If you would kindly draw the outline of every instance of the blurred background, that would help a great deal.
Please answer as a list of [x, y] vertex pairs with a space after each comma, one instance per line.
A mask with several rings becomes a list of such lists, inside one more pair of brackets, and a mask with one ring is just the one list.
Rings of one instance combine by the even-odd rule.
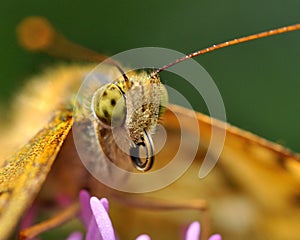
[[[169, 1], [111, 1], [42, 1], [34, 0], [14, 3], [14, 1], [1, 1], [0, 8], [0, 98], [2, 106], [7, 107], [17, 92], [29, 77], [39, 72], [45, 67], [60, 61], [41, 54], [27, 52], [17, 45], [15, 29], [22, 18], [32, 15], [39, 15], [44, 16], [50, 20], [56, 28], [68, 38], [82, 45], [108, 55], [112, 55], [129, 49], [148, 46], [169, 48], [186, 53], [234, 38], [290, 24], [300, 22], [300, 1], [296, 0], [250, 1], [239, 1], [235, 0], [223, 1], [196, 0], [186, 1], [177, 0]], [[209, 72], [215, 81], [222, 95], [226, 109], [228, 122], [244, 129], [248, 130], [300, 152], [300, 113], [299, 109], [300, 69], [299, 65], [300, 55], [300, 31], [298, 31], [242, 44], [213, 52], [195, 59]], [[197, 101], [199, 95], [190, 101]]]

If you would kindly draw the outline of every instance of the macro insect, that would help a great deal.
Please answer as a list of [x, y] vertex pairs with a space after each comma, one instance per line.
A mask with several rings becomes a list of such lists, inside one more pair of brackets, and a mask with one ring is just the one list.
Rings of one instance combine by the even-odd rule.
[[[299, 231], [296, 227], [300, 216], [299, 206], [294, 201], [299, 195], [299, 156], [278, 145], [198, 113], [196, 113], [201, 137], [201, 145], [205, 149], [209, 143], [212, 126], [226, 130], [226, 138], [223, 152], [220, 157], [220, 168], [214, 172], [213, 177], [207, 179], [201, 183], [197, 182], [197, 186], [203, 190], [199, 195], [192, 191], [186, 192], [193, 184], [196, 178], [185, 176], [180, 181], [169, 188], [155, 193], [143, 194], [147, 197], [153, 197], [165, 199], [176, 199], [180, 200], [205, 197], [205, 184], [222, 184], [219, 178], [227, 178], [227, 185], [219, 192], [215, 192], [216, 196], [207, 194], [212, 204], [213, 219], [222, 219], [222, 215], [227, 216], [225, 211], [214, 212], [218, 207], [226, 205], [226, 199], [244, 205], [248, 210], [243, 209], [242, 214], [250, 214], [244, 224], [235, 222], [226, 224], [214, 220], [216, 228], [225, 229], [232, 238], [242, 236], [246, 238], [265, 234], [275, 239], [281, 239], [285, 237], [295, 240]], [[0, 236], [5, 239], [9, 236], [21, 217], [38, 193], [48, 174], [49, 176], [45, 187], [46, 191], [63, 192], [74, 198], [81, 187], [88, 187], [94, 193], [100, 195], [106, 194], [126, 198], [125, 194], [117, 194], [91, 179], [87, 179], [87, 171], [80, 172], [75, 179], [65, 174], [65, 170], [69, 165], [61, 160], [75, 161], [76, 152], [69, 132], [73, 124], [72, 117], [73, 113], [70, 109], [72, 95], [78, 88], [74, 82], [80, 83], [85, 74], [91, 70], [91, 65], [85, 66], [66, 67], [50, 73], [51, 78], [59, 77], [53, 90], [59, 95], [64, 93], [64, 99], [57, 100], [50, 109], [45, 110], [45, 116], [53, 112], [51, 121], [36, 134], [20, 151], [1, 163], [0, 176], [1, 195], [0, 210]], [[171, 139], [168, 144], [173, 145], [172, 139], [176, 139], [178, 124], [171, 110], [179, 114], [188, 123], [191, 118], [192, 111], [173, 105], [167, 105], [167, 98], [166, 89], [161, 85], [158, 73], [187, 59], [224, 47], [259, 38], [281, 33], [300, 29], [300, 24], [290, 26], [281, 28], [222, 43], [186, 56], [149, 73], [125, 73], [122, 67], [116, 62], [108, 62], [122, 76], [116, 81], [103, 86], [93, 93], [92, 105], [93, 115], [96, 119], [96, 130], [100, 129], [97, 134], [99, 138], [108, 140], [110, 146], [105, 142], [101, 142], [103, 149], [112, 148], [110, 137], [114, 128], [125, 126], [125, 134], [130, 139], [129, 154], [126, 161], [116, 162], [115, 154], [119, 152], [107, 150], [111, 161], [117, 165], [134, 166], [141, 172], [151, 170], [154, 161], [165, 158], [166, 154], [159, 156], [153, 154], [153, 144], [151, 136], [160, 117], [167, 119], [165, 126], [170, 131]], [[39, 18], [31, 18], [26, 21], [41, 21], [42, 27], [34, 25], [34, 28], [40, 28], [39, 37], [30, 38], [35, 35], [25, 30], [25, 37], [20, 38], [29, 50], [41, 50], [56, 56], [68, 57], [72, 59], [81, 58], [85, 60], [98, 62], [106, 58], [93, 52], [70, 43], [65, 39], [60, 37], [44, 20]], [[150, 92], [151, 104], [144, 104], [129, 108], [136, 103], [134, 95], [146, 89]], [[146, 199], [140, 200], [142, 207], [151, 206]], [[242, 177], [239, 169], [251, 168], [253, 172], [245, 171]], [[192, 134], [194, 130], [186, 123], [185, 129]], [[201, 162], [203, 150], [199, 150], [197, 157]], [[138, 90], [130, 97], [128, 93], [133, 88]], [[140, 150], [145, 150], [145, 157], [140, 157]], [[248, 195], [252, 196], [251, 201], [244, 199]], [[241, 188], [246, 193], [240, 197]], [[142, 216], [152, 215], [143, 211]], [[59, 183], [64, 178], [64, 187]], [[265, 228], [265, 233], [260, 232], [261, 228]], [[134, 223], [137, 228], [142, 223]], [[77, 156], [78, 164], [82, 168], [80, 161]], [[190, 172], [195, 172], [193, 165]], [[189, 200], [184, 207], [188, 208]], [[132, 214], [140, 215], [133, 210]], [[54, 167], [50, 170], [55, 159]], [[59, 74], [66, 75], [60, 78]], [[222, 196], [223, 201], [217, 197]], [[136, 205], [138, 201], [132, 200]], [[120, 222], [123, 217], [119, 216]], [[235, 233], [234, 228], [238, 229]]]

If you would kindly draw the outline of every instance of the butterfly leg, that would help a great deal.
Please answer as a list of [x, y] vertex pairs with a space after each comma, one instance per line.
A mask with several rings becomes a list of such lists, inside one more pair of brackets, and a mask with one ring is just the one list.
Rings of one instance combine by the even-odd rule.
[[53, 217], [42, 222], [38, 224], [32, 226], [23, 230], [19, 233], [18, 240], [24, 240], [33, 238], [38, 235], [46, 231], [54, 228], [70, 220], [75, 217], [79, 210], [79, 203], [75, 202], [63, 210]]

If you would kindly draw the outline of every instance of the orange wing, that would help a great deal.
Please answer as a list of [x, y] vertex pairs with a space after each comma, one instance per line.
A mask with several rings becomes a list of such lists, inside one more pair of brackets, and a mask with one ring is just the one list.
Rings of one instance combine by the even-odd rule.
[[[183, 176], [167, 187], [158, 191], [144, 194], [143, 196], [152, 199], [159, 199], [170, 203], [179, 201], [189, 203], [196, 199], [205, 199], [209, 205], [211, 231], [220, 233], [224, 239], [272, 239], [280, 240], [284, 239], [297, 240], [300, 235], [299, 223], [300, 215], [300, 155], [294, 153], [279, 145], [266, 140], [255, 135], [200, 113], [196, 113], [197, 120], [200, 132], [200, 146], [193, 163]], [[155, 239], [160, 239], [162, 232], [156, 226], [163, 225], [164, 239], [174, 239], [178, 237], [178, 231], [183, 225], [198, 219], [204, 224], [203, 213], [189, 210], [184, 211], [158, 212], [129, 208], [112, 203], [111, 214], [121, 238], [127, 239], [134, 238], [137, 234], [145, 232]], [[168, 109], [163, 117], [162, 122], [167, 131], [168, 137], [165, 147], [156, 156], [155, 168], [168, 159], [172, 158], [177, 152], [181, 138], [178, 121], [174, 113], [181, 119], [183, 130], [189, 133], [189, 141], [193, 141], [197, 134], [190, 124], [195, 113], [193, 111], [174, 105], [169, 105]], [[211, 131], [212, 127], [226, 130], [225, 144], [217, 164], [205, 178], [199, 179], [198, 175], [200, 167], [207, 152], [208, 145], [211, 139]], [[187, 144], [184, 151], [188, 157], [190, 149]], [[130, 223], [127, 216], [131, 216]], [[128, 223], [124, 227], [124, 222]]]
[[56, 157], [72, 125], [72, 111], [66, 110], [55, 112], [54, 116], [47, 126], [38, 133], [18, 152], [4, 162], [0, 169], [0, 233], [1, 239], [7, 239], [18, 222], [24, 212], [35, 198], [47, 176]]
[[[299, 223], [300, 215], [300, 155], [293, 152], [276, 143], [271, 142], [253, 134], [200, 113], [196, 113], [200, 135], [200, 148], [196, 157], [190, 168], [178, 181], [164, 189], [148, 195], [165, 199], [186, 200], [196, 198], [203, 198], [207, 200], [211, 207], [213, 230], [222, 233], [224, 239], [298, 239], [300, 235]], [[166, 128], [171, 137], [166, 143], [170, 145], [165, 150], [165, 154], [160, 156], [155, 160], [158, 162], [168, 156], [171, 148], [176, 152], [180, 138], [178, 122], [172, 112], [176, 113], [183, 123], [184, 130], [189, 132], [191, 141], [196, 132], [189, 123], [195, 112], [175, 105], [168, 105], [169, 109], [164, 116]], [[213, 170], [203, 179], [198, 178], [200, 166], [207, 151], [208, 145], [211, 139], [211, 133], [212, 127], [226, 130], [226, 136], [224, 146], [219, 159]], [[199, 218], [200, 214], [194, 214], [194, 218]]]

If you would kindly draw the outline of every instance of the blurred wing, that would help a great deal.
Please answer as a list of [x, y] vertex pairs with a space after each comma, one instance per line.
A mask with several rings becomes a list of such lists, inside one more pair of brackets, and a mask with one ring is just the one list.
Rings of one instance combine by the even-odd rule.
[[46, 178], [57, 155], [72, 125], [72, 111], [66, 110], [61, 111], [57, 111], [52, 119], [47, 126], [34, 136], [21, 150], [5, 161], [3, 163], [0, 169], [0, 233], [1, 239], [7, 239], [13, 230], [22, 215], [34, 199]]
[[[189, 144], [184, 145], [182, 161], [187, 161], [192, 143], [198, 137], [193, 122], [196, 114], [197, 123], [200, 131], [200, 145], [194, 161], [187, 171], [177, 180], [168, 186], [157, 191], [143, 194], [143, 196], [162, 200], [173, 203], [178, 202], [192, 203], [194, 199], [205, 199], [209, 205], [209, 213], [211, 220], [209, 224], [213, 232], [221, 233], [223, 239], [253, 239], [260, 240], [265, 239], [280, 240], [285, 239], [298, 240], [300, 235], [299, 221], [300, 217], [300, 156], [275, 143], [270, 142], [255, 135], [209, 117], [203, 114], [194, 112], [179, 106], [169, 105], [167, 110], [161, 119], [168, 135], [166, 143], [160, 152], [156, 155], [154, 168], [158, 168], [174, 157], [181, 147], [182, 135], [181, 130], [185, 132]], [[162, 232], [157, 226], [164, 226], [164, 239], [176, 239], [183, 225], [199, 219], [205, 225], [204, 213], [189, 210], [185, 211], [175, 211], [155, 213], [151, 211], [136, 209], [130, 209], [118, 205], [112, 207], [110, 213], [120, 236], [125, 239], [132, 239], [142, 232], [146, 232], [154, 239], [162, 239]], [[226, 136], [224, 146], [217, 164], [207, 176], [201, 179], [198, 177], [200, 166], [206, 154], [211, 138], [212, 127], [226, 130]], [[180, 119], [182, 129], [180, 127], [178, 119]], [[127, 216], [131, 216], [129, 224]]]
[[[188, 187], [195, 186], [195, 181], [201, 186], [200, 195], [211, 199], [217, 203], [216, 208], [221, 206], [221, 200], [222, 192], [232, 193], [236, 192], [238, 197], [242, 196], [251, 199], [257, 215], [253, 222], [261, 237], [266, 236], [271, 237], [271, 239], [298, 239], [300, 232], [299, 228], [300, 210], [300, 155], [292, 152], [278, 144], [266, 140], [251, 133], [217, 120], [200, 113], [196, 113], [197, 118], [200, 131], [200, 140], [202, 148], [200, 152], [207, 148], [211, 138], [211, 132], [212, 126], [226, 130], [226, 137], [224, 146], [221, 154], [216, 166], [210, 174], [211, 176], [218, 175], [222, 180], [221, 190], [216, 189], [221, 187], [214, 184], [205, 186], [205, 183], [210, 182], [216, 183], [216, 181], [211, 181], [209, 176], [204, 179], [197, 179], [197, 175], [201, 166], [193, 163], [191, 171], [186, 174], [178, 181], [178, 185], [185, 181], [184, 179], [189, 179], [187, 183]], [[183, 125], [185, 130], [191, 133], [196, 130], [190, 128], [189, 122], [194, 113], [190, 110], [170, 104], [169, 109], [164, 117], [167, 121], [168, 132], [179, 128], [176, 120], [171, 112], [175, 112], [185, 123]], [[238, 212], [234, 206], [232, 210], [233, 217]], [[209, 191], [214, 192], [204, 196], [203, 193]], [[197, 160], [203, 159], [203, 153]], [[202, 189], [201, 181], [204, 184]], [[192, 178], [194, 182], [189, 182]], [[238, 214], [235, 219], [239, 219]], [[232, 202], [233, 207], [236, 203]]]

